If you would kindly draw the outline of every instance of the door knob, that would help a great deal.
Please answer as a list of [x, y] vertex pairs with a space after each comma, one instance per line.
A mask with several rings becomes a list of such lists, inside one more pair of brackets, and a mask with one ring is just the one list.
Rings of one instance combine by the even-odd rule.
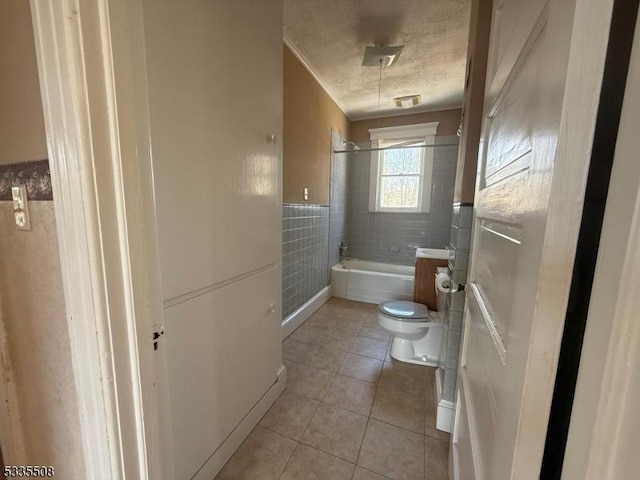
[[266, 138], [267, 142], [272, 145], [277, 143], [277, 136], [274, 134], [270, 134], [266, 136]]

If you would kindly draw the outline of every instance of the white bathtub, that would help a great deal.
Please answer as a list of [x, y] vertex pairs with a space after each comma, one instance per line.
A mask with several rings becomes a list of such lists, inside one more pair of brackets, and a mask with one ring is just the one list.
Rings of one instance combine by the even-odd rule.
[[414, 277], [414, 267], [388, 264], [353, 259], [334, 266], [331, 273], [331, 279], [332, 295], [336, 297], [376, 304], [386, 300], [405, 300], [412, 301], [413, 297]]

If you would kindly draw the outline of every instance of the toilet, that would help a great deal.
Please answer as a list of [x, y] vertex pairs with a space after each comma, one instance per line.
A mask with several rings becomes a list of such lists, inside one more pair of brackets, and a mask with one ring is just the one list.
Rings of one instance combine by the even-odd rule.
[[[437, 367], [439, 363], [443, 332], [443, 325], [440, 312], [432, 312], [423, 304], [409, 301], [397, 300], [390, 300], [379, 304], [377, 310], [378, 324], [393, 334], [390, 355], [398, 361], [422, 365]], [[440, 305], [444, 294], [438, 290], [438, 300]], [[447, 271], [446, 267], [438, 267], [438, 273], [443, 273]]]

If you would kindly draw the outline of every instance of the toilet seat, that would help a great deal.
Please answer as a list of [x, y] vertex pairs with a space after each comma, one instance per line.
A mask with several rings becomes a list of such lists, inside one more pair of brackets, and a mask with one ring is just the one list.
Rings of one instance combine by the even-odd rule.
[[388, 318], [403, 322], [424, 322], [430, 320], [428, 308], [425, 305], [413, 302], [405, 301], [387, 301], [379, 304], [378, 307], [378, 312]]

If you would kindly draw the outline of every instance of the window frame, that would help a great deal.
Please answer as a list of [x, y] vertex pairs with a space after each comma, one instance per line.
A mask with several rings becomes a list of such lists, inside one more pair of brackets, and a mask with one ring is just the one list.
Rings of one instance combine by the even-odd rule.
[[[381, 187], [383, 175], [382, 163], [384, 150], [373, 150], [371, 154], [371, 160], [369, 194], [369, 211], [384, 213], [430, 213], [434, 148], [422, 148], [420, 152], [421, 170], [418, 188], [418, 206], [414, 208], [385, 208], [380, 205], [381, 197]], [[372, 149], [378, 148], [386, 142], [398, 143], [410, 141], [423, 141], [428, 145], [433, 145], [435, 141], [435, 136], [439, 122], [428, 123], [370, 129], [369, 131]]]

